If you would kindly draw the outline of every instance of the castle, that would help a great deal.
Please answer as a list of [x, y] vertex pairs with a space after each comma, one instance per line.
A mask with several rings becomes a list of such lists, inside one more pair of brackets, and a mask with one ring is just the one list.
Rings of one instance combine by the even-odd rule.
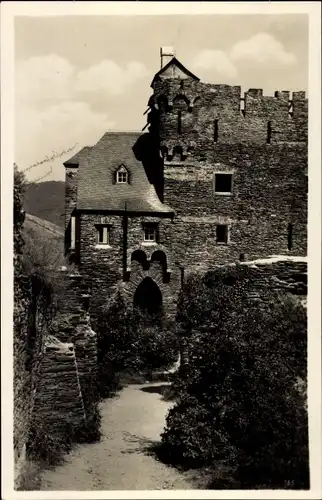
[[203, 83], [178, 61], [171, 48], [163, 47], [161, 51], [161, 69], [153, 78], [147, 123], [148, 131], [144, 133], [108, 132], [92, 147], [86, 147], [64, 163], [66, 174], [65, 227], [65, 253], [78, 266], [80, 274], [90, 283], [92, 293], [104, 299], [119, 290], [127, 302], [146, 308], [152, 313], [162, 309], [169, 315], [174, 314], [181, 284], [188, 273], [205, 270], [224, 263], [249, 260], [278, 254], [304, 256], [307, 252], [307, 191], [308, 187], [307, 144], [308, 103], [304, 92], [277, 91], [274, 96], [264, 96], [261, 89], [249, 89], [241, 98], [241, 86]]

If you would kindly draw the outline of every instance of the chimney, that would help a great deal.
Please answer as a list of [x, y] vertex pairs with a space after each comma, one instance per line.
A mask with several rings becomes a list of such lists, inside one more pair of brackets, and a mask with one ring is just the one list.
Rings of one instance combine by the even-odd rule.
[[168, 64], [171, 59], [175, 56], [175, 52], [174, 47], [168, 46], [166, 47], [162, 47], [160, 48], [161, 64], [161, 69], [167, 64]]

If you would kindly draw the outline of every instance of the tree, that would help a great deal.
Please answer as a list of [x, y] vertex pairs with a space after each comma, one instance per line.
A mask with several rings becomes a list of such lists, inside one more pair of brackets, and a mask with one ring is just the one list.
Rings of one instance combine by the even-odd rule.
[[118, 374], [125, 373], [139, 374], [144, 372], [149, 379], [155, 369], [166, 368], [176, 360], [178, 350], [177, 339], [172, 327], [166, 322], [162, 316], [153, 317], [129, 306], [125, 302], [119, 291], [109, 303], [97, 304], [92, 305], [95, 312], [92, 316], [93, 320], [93, 327], [98, 336], [98, 361], [100, 373], [101, 395], [105, 396], [114, 391], [118, 384]]
[[20, 171], [15, 163], [14, 168], [14, 186], [13, 209], [14, 231], [14, 264], [15, 272], [18, 272], [18, 268], [20, 270], [21, 257], [23, 249], [24, 244], [23, 235], [23, 226], [25, 218], [25, 213], [23, 209], [23, 194], [26, 187], [26, 181], [24, 173]]
[[274, 487], [284, 487], [288, 484], [298, 487], [308, 487], [308, 448], [306, 400], [305, 391], [299, 389], [298, 381], [306, 382], [306, 313], [301, 304], [286, 296], [280, 296], [269, 289], [257, 291], [258, 301], [249, 299], [249, 292], [254, 290], [255, 274], [250, 268], [238, 268], [220, 271], [214, 276], [209, 274], [203, 279], [191, 276], [181, 296], [178, 316], [189, 337], [190, 350], [189, 363], [178, 376], [174, 384], [178, 402], [170, 411], [167, 418], [167, 425], [162, 437], [164, 449], [172, 461], [188, 466], [213, 465], [219, 459], [225, 458], [238, 464], [237, 475], [241, 486], [253, 487], [259, 484]]

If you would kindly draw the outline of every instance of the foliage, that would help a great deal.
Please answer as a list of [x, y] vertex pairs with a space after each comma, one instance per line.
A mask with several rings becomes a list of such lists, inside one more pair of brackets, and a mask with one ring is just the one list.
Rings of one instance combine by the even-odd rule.
[[21, 255], [23, 250], [24, 243], [23, 238], [23, 226], [25, 218], [25, 213], [23, 209], [23, 196], [26, 186], [26, 182], [24, 174], [20, 171], [18, 169], [16, 165], [14, 165], [14, 186], [13, 209], [14, 231], [14, 256], [15, 270], [17, 273], [20, 262]]
[[102, 396], [106, 396], [110, 391], [119, 387], [119, 373], [130, 372], [134, 373], [145, 372], [147, 376], [151, 376], [152, 371], [161, 368], [166, 368], [176, 360], [178, 349], [176, 336], [171, 327], [162, 316], [152, 317], [137, 310], [133, 310], [127, 307], [119, 292], [111, 304], [103, 304], [96, 309], [96, 313], [93, 317], [93, 327], [98, 335], [98, 359], [100, 374], [99, 378], [102, 384], [101, 391]]
[[16, 286], [15, 289], [16, 293], [15, 308], [17, 311], [17, 321], [19, 321], [19, 311], [22, 306], [20, 289], [22, 285], [23, 276], [30, 280], [33, 294], [37, 296], [46, 306], [47, 310], [50, 304], [53, 306], [54, 297], [61, 293], [61, 281], [56, 272], [58, 268], [63, 265], [69, 265], [65, 260], [63, 254], [63, 241], [56, 237], [50, 235], [42, 230], [33, 227], [25, 220], [24, 199], [30, 187], [26, 179], [24, 172], [20, 171], [16, 165], [14, 165], [14, 261]]
[[28, 458], [49, 465], [55, 465], [60, 463], [64, 454], [69, 452], [71, 450], [72, 442], [72, 436], [73, 434], [72, 429], [67, 426], [64, 432], [59, 435], [56, 435], [48, 431], [47, 427], [39, 422], [37, 422], [37, 426], [32, 426], [27, 448]]
[[194, 276], [189, 279], [180, 299], [178, 317], [188, 335], [189, 351], [189, 364], [180, 371], [173, 385], [177, 398], [177, 404], [169, 411], [166, 428], [162, 436], [163, 446], [172, 462], [191, 467], [214, 463], [224, 457], [238, 464], [238, 478], [242, 486], [254, 487], [254, 482], [273, 487], [284, 487], [286, 483], [297, 487], [308, 486], [308, 460], [306, 394], [296, 382], [306, 383], [306, 312], [300, 304], [289, 298], [278, 295], [270, 290], [258, 292], [260, 301], [248, 300], [248, 293], [256, 281], [256, 273], [245, 267], [238, 268], [220, 271], [215, 276], [208, 274], [202, 279]]

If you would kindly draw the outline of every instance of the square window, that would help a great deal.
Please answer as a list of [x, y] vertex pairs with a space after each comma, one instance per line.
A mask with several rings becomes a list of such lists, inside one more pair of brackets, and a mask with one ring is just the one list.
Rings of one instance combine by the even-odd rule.
[[119, 171], [118, 173], [117, 171], [117, 183], [127, 183], [127, 172], [123, 171]]
[[109, 237], [109, 227], [107, 226], [99, 226], [98, 229], [98, 243], [100, 244], [104, 244], [108, 245], [109, 243], [110, 238]]
[[150, 225], [148, 225], [144, 227], [144, 241], [149, 242], [155, 242], [156, 240], [156, 226]]
[[215, 175], [215, 193], [231, 193], [232, 191], [232, 174], [220, 173], [216, 174]]
[[217, 225], [216, 228], [216, 242], [222, 244], [227, 244], [228, 242], [228, 226], [226, 225]]

